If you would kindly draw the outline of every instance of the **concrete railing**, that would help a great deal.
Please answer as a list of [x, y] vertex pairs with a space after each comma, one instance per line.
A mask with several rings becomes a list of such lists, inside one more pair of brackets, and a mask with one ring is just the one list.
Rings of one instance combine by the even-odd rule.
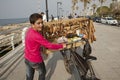
[[1, 39], [0, 40], [0, 55], [4, 55], [0, 57], [0, 80], [4, 80], [10, 73], [20, 62], [23, 58], [23, 54], [24, 44], [25, 33], [28, 27], [23, 27], [21, 28], [12, 30], [12, 31], [11, 33], [7, 35], [5, 33], [5, 36]]
[[21, 27], [23, 28], [15, 29], [9, 34], [7, 35], [3, 35], [5, 36], [1, 39], [0, 40], [0, 55], [6, 53], [8, 51], [14, 50], [16, 46], [20, 44], [22, 42], [24, 45], [24, 39], [25, 33], [27, 29], [27, 27]]

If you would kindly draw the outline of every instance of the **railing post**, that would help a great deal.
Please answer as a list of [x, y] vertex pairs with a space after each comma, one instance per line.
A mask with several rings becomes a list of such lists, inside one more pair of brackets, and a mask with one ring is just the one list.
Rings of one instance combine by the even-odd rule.
[[14, 50], [15, 49], [14, 44], [14, 35], [16, 34], [12, 33], [10, 39], [11, 37], [11, 42], [12, 50]]
[[25, 46], [25, 38], [26, 32], [28, 28], [29, 27], [25, 27], [25, 29], [24, 27], [21, 34], [22, 42], [23, 46]]

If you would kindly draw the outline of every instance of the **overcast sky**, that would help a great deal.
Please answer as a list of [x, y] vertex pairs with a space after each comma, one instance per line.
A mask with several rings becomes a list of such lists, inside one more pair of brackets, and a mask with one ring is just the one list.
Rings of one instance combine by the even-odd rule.
[[[0, 19], [16, 18], [25, 18], [29, 17], [30, 14], [40, 12], [45, 12], [46, 7], [45, 4], [45, 0], [0, 0]], [[57, 13], [57, 2], [62, 2], [62, 5], [60, 6], [59, 4], [59, 8], [60, 7], [62, 7], [63, 11], [64, 16], [65, 15], [70, 13], [71, 11], [71, 0], [48, 0], [49, 15], [49, 17], [52, 13], [55, 17]], [[76, 12], [80, 12], [83, 8], [82, 5], [83, 7], [83, 3], [79, 4], [78, 4], [80, 8], [79, 7], [79, 11]], [[103, 4], [108, 6], [111, 2], [111, 0], [108, 0]], [[96, 2], [98, 6], [100, 5], [99, 0], [95, 0], [95, 4]], [[93, 4], [92, 2], [89, 6], [92, 4]]]

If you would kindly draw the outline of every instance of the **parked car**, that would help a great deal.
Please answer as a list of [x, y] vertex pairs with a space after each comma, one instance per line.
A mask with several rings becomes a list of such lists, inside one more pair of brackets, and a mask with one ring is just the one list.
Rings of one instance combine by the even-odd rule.
[[101, 23], [103, 23], [113, 25], [118, 25], [118, 21], [117, 20], [112, 18], [113, 17], [103, 17], [105, 18], [101, 18]]
[[58, 17], [55, 17], [54, 20], [58, 20]]
[[120, 27], [120, 20], [118, 20], [118, 27]]
[[101, 23], [101, 18], [99, 17], [95, 17], [91, 19], [95, 22]]

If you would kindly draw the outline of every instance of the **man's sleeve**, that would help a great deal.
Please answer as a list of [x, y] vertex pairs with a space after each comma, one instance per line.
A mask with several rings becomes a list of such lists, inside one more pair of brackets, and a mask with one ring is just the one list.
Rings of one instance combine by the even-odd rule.
[[40, 35], [36, 35], [35, 40], [37, 42], [47, 48], [56, 50], [64, 47], [63, 46], [62, 44], [54, 44], [45, 39], [42, 35], [38, 34]]

